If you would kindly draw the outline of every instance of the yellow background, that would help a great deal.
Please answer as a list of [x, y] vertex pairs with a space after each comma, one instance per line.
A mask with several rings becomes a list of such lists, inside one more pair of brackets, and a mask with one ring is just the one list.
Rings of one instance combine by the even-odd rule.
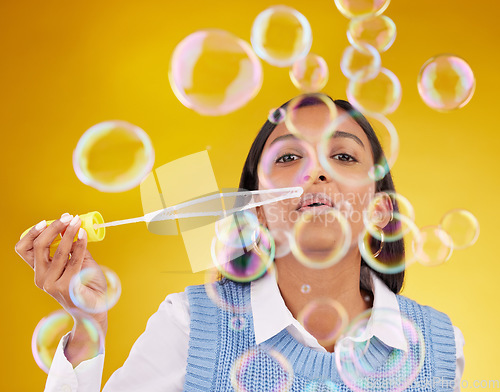
[[[47, 376], [36, 366], [31, 353], [31, 337], [38, 320], [59, 307], [54, 300], [34, 286], [32, 270], [14, 253], [14, 245], [25, 228], [43, 219], [57, 219], [63, 211], [75, 214], [99, 210], [108, 221], [142, 215], [138, 188], [119, 194], [103, 194], [79, 182], [72, 169], [71, 155], [82, 132], [103, 120], [124, 119], [141, 127], [151, 136], [156, 152], [156, 166], [208, 147], [219, 188], [236, 187], [251, 142], [270, 110], [298, 93], [289, 80], [288, 70], [264, 65], [264, 85], [258, 96], [243, 109], [223, 117], [202, 117], [179, 104], [168, 83], [167, 69], [174, 48], [185, 36], [199, 29], [213, 27], [225, 29], [249, 41], [253, 18], [273, 1], [168, 1], [74, 1], [49, 0], [41, 2], [4, 1], [0, 7], [0, 82], [2, 224], [0, 240], [1, 258], [1, 322], [0, 391], [42, 391]], [[401, 140], [401, 154], [393, 171], [398, 191], [413, 201], [419, 226], [437, 223], [445, 211], [458, 207], [469, 209], [478, 217], [482, 232], [475, 247], [456, 252], [446, 265], [433, 268], [413, 266], [408, 271], [404, 294], [447, 313], [465, 335], [465, 380], [500, 379], [498, 280], [500, 275], [498, 225], [500, 214], [498, 205], [500, 140], [498, 120], [500, 25], [497, 1], [435, 0], [394, 0], [385, 13], [395, 21], [399, 33], [393, 47], [382, 56], [383, 64], [400, 78], [403, 90], [402, 105], [390, 118], [398, 129]], [[116, 270], [123, 284], [123, 295], [110, 314], [104, 381], [123, 363], [132, 345], [167, 294], [183, 290], [186, 285], [201, 282], [201, 276], [189, 274], [189, 264], [180, 236], [170, 237], [151, 235], [142, 224], [109, 228], [105, 242], [89, 245], [95, 260]], [[431, 56], [445, 52], [457, 54], [467, 60], [478, 78], [475, 96], [465, 108], [448, 114], [438, 113], [425, 106], [417, 93], [416, 80], [421, 65]], [[312, 50], [325, 58], [331, 70], [330, 80], [324, 91], [337, 98], [345, 98], [346, 81], [339, 69], [340, 55], [348, 43], [345, 33], [348, 22], [336, 9], [333, 0], [289, 1], [285, 3], [301, 11], [311, 23], [314, 39]]]

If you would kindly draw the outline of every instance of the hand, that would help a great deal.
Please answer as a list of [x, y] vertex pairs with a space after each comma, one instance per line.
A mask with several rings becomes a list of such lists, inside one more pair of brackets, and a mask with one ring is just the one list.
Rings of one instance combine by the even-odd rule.
[[[35, 270], [35, 285], [50, 295], [66, 310], [70, 313], [75, 307], [69, 293], [69, 285], [72, 278], [84, 268], [93, 268], [98, 271], [90, 281], [77, 286], [79, 296], [87, 306], [94, 304], [101, 303], [106, 291], [106, 281], [103, 274], [87, 249], [87, 236], [84, 229], [80, 229], [81, 221], [78, 216], [74, 217], [68, 214], [63, 214], [60, 219], [47, 226], [44, 220], [34, 227], [15, 245], [16, 252]], [[86, 313], [98, 322], [105, 333], [107, 328], [107, 313]], [[62, 238], [52, 258], [50, 254], [50, 245], [60, 234]], [[75, 236], [79, 237], [74, 241]]]

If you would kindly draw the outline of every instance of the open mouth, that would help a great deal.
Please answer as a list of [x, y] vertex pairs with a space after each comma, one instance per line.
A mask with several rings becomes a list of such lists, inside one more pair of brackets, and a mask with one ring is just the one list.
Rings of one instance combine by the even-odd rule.
[[314, 209], [317, 210], [321, 210], [333, 208], [333, 204], [329, 196], [324, 193], [315, 193], [313, 194], [306, 194], [301, 201], [297, 209], [297, 210], [301, 211]]

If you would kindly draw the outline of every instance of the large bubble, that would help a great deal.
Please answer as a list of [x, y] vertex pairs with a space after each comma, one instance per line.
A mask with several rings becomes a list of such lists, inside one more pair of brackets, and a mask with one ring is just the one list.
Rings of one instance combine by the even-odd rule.
[[338, 9], [342, 14], [348, 18], [354, 18], [371, 15], [379, 15], [384, 12], [389, 5], [391, 0], [335, 0], [335, 3]]
[[443, 229], [451, 238], [453, 243], [453, 249], [463, 249], [473, 245], [478, 240], [480, 228], [478, 220], [471, 212], [464, 209], [453, 209], [444, 214], [440, 222], [439, 227]]
[[83, 268], [78, 274], [74, 275], [70, 282], [69, 289], [70, 296], [75, 306], [84, 311], [90, 313], [99, 313], [106, 312], [118, 302], [121, 294], [121, 283], [116, 273], [107, 267], [103, 266], [89, 267]]
[[258, 56], [270, 64], [279, 67], [288, 67], [308, 54], [312, 44], [312, 35], [311, 28], [307, 19], [298, 11], [290, 7], [283, 5], [273, 6], [261, 12], [256, 18], [253, 24], [251, 34], [251, 42], [254, 49]]
[[440, 111], [449, 111], [464, 107], [471, 99], [474, 93], [476, 84], [474, 73], [468, 63], [461, 58], [450, 54], [441, 54], [430, 59], [423, 65], [418, 76], [417, 84], [419, 93], [424, 102], [431, 108]]
[[[245, 245], [246, 240], [241, 238], [241, 233], [237, 227], [221, 241], [215, 236], [213, 240], [211, 249], [213, 262], [216, 267], [223, 276], [231, 280], [239, 282], [249, 282], [257, 279], [264, 275], [271, 265], [274, 259], [275, 246], [273, 238], [265, 227], [261, 225], [256, 232], [252, 235], [253, 243]], [[237, 245], [236, 247], [228, 246], [228, 243]]]
[[[362, 313], [353, 320], [344, 334], [340, 337], [335, 346], [335, 357], [337, 369], [341, 378], [350, 389], [355, 392], [373, 391], [375, 390], [397, 392], [405, 390], [418, 376], [423, 366], [425, 358], [425, 344], [422, 332], [417, 325], [396, 310], [381, 308], [374, 310], [370, 309]], [[376, 324], [386, 331], [387, 335], [394, 335], [402, 333], [405, 339], [406, 347], [390, 349], [379, 339], [368, 334], [369, 327]], [[380, 366], [376, 359], [386, 357], [384, 363]]]
[[73, 154], [73, 167], [78, 178], [84, 183], [104, 192], [120, 192], [129, 190], [140, 184], [142, 180], [146, 177], [153, 167], [155, 156], [154, 150], [149, 136], [140, 128], [125, 121], [116, 120], [103, 122], [95, 125], [86, 131], [79, 140]]
[[362, 50], [364, 45], [368, 44], [375, 48], [379, 52], [384, 52], [390, 48], [395, 40], [396, 36], [396, 26], [391, 19], [384, 15], [372, 16], [354, 19], [350, 22], [347, 33], [349, 42], [354, 46]]
[[73, 317], [77, 318], [81, 326], [81, 338], [87, 343], [76, 347], [76, 351], [72, 351], [72, 358], [67, 358], [73, 361], [80, 362], [92, 358], [96, 356], [104, 351], [104, 335], [100, 327], [95, 321], [76, 309], [72, 309], [72, 315], [63, 310], [56, 311], [43, 318], [37, 325], [32, 336], [32, 350], [35, 361], [40, 368], [48, 374], [55, 352], [62, 337], [73, 329], [74, 321]]
[[325, 60], [320, 56], [310, 52], [308, 55], [296, 61], [292, 66], [290, 70], [290, 77], [294, 85], [300, 90], [307, 93], [317, 92], [323, 89], [328, 81], [329, 73], [328, 66]]
[[[356, 119], [357, 113], [343, 113], [334, 120], [329, 131], [323, 134], [321, 142], [318, 146], [318, 158], [321, 165], [334, 179], [344, 184], [352, 186], [361, 186], [380, 180], [387, 174], [394, 164], [399, 153], [399, 136], [393, 124], [385, 117], [375, 113], [365, 116], [373, 128], [386, 154], [381, 155], [374, 164], [360, 163], [355, 161], [355, 157], [361, 155], [366, 147], [360, 139], [351, 133], [342, 131], [344, 124], [352, 119]], [[349, 154], [343, 153], [348, 150]]]
[[272, 370], [265, 381], [269, 388], [264, 390], [271, 392], [286, 392], [290, 390], [293, 382], [294, 376], [293, 368], [289, 361], [278, 351], [271, 349], [265, 350], [259, 346], [255, 346], [250, 348], [237, 358], [231, 367], [230, 376], [231, 380], [231, 384], [235, 392], [255, 392], [255, 376], [250, 370], [263, 363], [264, 368]]
[[358, 77], [363, 81], [367, 81], [377, 76], [381, 68], [381, 59], [380, 54], [372, 45], [361, 43], [356, 46], [350, 46], [345, 49], [343, 53], [340, 66], [343, 73], [348, 79], [352, 79], [358, 72], [362, 72], [362, 76]]
[[263, 80], [262, 68], [259, 60], [248, 43], [240, 39], [227, 31], [215, 29], [194, 32], [180, 42], [175, 49], [170, 63], [169, 76], [170, 84], [175, 95], [183, 105], [201, 114], [213, 116], [226, 114], [235, 111], [249, 102], [260, 90]]
[[449, 234], [438, 226], [434, 225], [428, 225], [430, 226], [425, 226], [420, 229], [422, 241], [422, 246], [418, 255], [419, 261], [422, 265], [429, 266], [436, 266], [444, 263], [450, 259], [453, 249], [453, 241]]
[[323, 206], [303, 206], [297, 212], [297, 219], [294, 225], [293, 232], [290, 238], [290, 247], [293, 254], [302, 264], [310, 268], [317, 269], [321, 269], [330, 267], [340, 261], [347, 253], [351, 244], [352, 235], [350, 223], [343, 213], [339, 210], [325, 205]]
[[400, 81], [394, 73], [387, 69], [381, 68], [380, 72], [374, 77], [368, 80], [362, 72], [358, 72], [349, 82], [347, 89], [347, 95], [349, 102], [359, 110], [366, 113], [370, 113], [389, 114], [393, 112], [398, 108], [401, 101], [402, 91]]

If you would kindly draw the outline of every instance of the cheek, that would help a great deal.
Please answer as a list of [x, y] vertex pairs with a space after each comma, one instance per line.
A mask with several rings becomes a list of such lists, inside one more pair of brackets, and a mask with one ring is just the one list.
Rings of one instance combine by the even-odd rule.
[[363, 228], [364, 225], [363, 220], [363, 213], [369, 205], [371, 200], [373, 199], [375, 186], [371, 184], [367, 186], [354, 188], [342, 187], [335, 201], [335, 204], [340, 211], [349, 221], [352, 227], [353, 233], [359, 234]]

